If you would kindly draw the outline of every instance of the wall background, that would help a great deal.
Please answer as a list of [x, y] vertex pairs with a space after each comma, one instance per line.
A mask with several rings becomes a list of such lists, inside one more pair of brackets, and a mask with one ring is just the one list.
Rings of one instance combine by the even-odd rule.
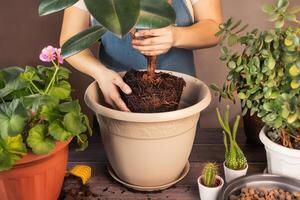
[[[16, 0], [3, 1], [0, 2], [0, 68], [11, 66], [23, 66], [30, 65], [34, 66], [40, 63], [38, 56], [41, 49], [50, 43], [54, 46], [58, 46], [58, 41], [62, 17], [62, 13], [52, 15], [44, 17], [39, 17], [37, 12], [39, 0], [28, 0], [24, 1]], [[250, 24], [250, 28], [253, 27], [268, 28], [271, 24], [265, 20], [265, 14], [261, 12], [261, 7], [262, 3], [273, 2], [276, 0], [222, 0], [224, 16], [224, 20], [231, 16], [237, 20], [241, 19], [246, 23]], [[208, 84], [213, 83], [222, 84], [225, 77], [226, 71], [225, 67], [219, 60], [219, 46], [213, 48], [200, 50], [195, 52], [195, 57], [198, 77]], [[73, 93], [75, 98], [79, 98], [83, 106], [84, 111], [91, 114], [89, 110], [85, 105], [83, 101], [83, 95], [86, 87], [92, 80], [88, 77], [72, 69], [71, 81], [76, 92]], [[214, 98], [209, 108], [202, 114], [201, 123], [203, 127], [218, 127], [217, 121], [215, 115], [215, 107], [218, 106], [222, 111], [229, 102], [218, 102], [217, 98]], [[240, 104], [232, 105], [232, 118], [235, 114], [240, 112]], [[295, 3], [299, 0], [291, 0]]]

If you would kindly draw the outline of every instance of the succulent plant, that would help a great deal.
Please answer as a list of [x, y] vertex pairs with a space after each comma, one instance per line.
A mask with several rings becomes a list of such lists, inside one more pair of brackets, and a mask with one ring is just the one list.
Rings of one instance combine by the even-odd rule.
[[247, 160], [243, 152], [240, 148], [236, 141], [237, 132], [239, 124], [240, 118], [239, 114], [236, 118], [233, 127], [232, 131], [229, 124], [229, 118], [230, 110], [229, 106], [227, 106], [224, 119], [222, 119], [222, 117], [217, 107], [217, 116], [220, 124], [223, 130], [223, 134], [225, 150], [225, 165], [229, 168], [234, 170], [238, 170], [243, 169], [247, 166]]
[[202, 172], [202, 180], [204, 185], [208, 187], [212, 187], [216, 186], [216, 180], [218, 179], [216, 179], [218, 168], [216, 164], [212, 163], [207, 163], [204, 167], [203, 171]]
[[[241, 102], [243, 116], [248, 112], [252, 115], [256, 114], [265, 123], [271, 128], [280, 129], [278, 132], [282, 138], [289, 140], [288, 146], [292, 148], [300, 139], [300, 133], [299, 129], [300, 125], [300, 32], [299, 21], [296, 14], [300, 12], [300, 5], [290, 8], [288, 0], [277, 0], [274, 6], [268, 4], [263, 6], [263, 11], [268, 13], [270, 21], [274, 22], [274, 28], [264, 31], [260, 31], [257, 29], [241, 34], [247, 27], [247, 25], [242, 26], [241, 20], [235, 23], [230, 19], [220, 26], [220, 30], [217, 34], [221, 39], [221, 50], [222, 54], [220, 59], [225, 62], [229, 70], [227, 77], [227, 82], [221, 87], [211, 84], [211, 88], [222, 98], [230, 99], [235, 101], [234, 94], [236, 91]], [[239, 46], [240, 51], [238, 51], [232, 46]], [[290, 23], [286, 28], [284, 25], [288, 20]]]

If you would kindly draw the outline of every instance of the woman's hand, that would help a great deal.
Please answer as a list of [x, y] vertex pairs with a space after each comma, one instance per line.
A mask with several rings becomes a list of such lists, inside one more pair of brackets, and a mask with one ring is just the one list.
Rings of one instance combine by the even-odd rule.
[[147, 56], [155, 56], [166, 53], [174, 46], [175, 40], [175, 27], [173, 26], [167, 26], [169, 27], [159, 29], [143, 30], [136, 32], [135, 35], [136, 38], [145, 38], [143, 39], [133, 39], [132, 42], [132, 46], [143, 54]]
[[126, 105], [121, 98], [118, 88], [120, 88], [122, 92], [126, 94], [130, 94], [132, 91], [130, 87], [125, 83], [120, 75], [114, 71], [106, 68], [103, 68], [99, 74], [99, 77], [95, 77], [103, 94], [105, 101], [113, 107], [119, 109], [123, 111], [129, 112], [130, 111]]

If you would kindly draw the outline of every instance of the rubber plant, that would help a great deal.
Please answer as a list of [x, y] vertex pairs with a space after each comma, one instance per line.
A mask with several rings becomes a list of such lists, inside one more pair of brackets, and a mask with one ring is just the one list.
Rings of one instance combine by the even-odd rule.
[[[74, 55], [98, 42], [99, 38], [107, 31], [114, 33], [117, 37], [122, 37], [130, 32], [132, 33], [137, 29], [161, 28], [175, 23], [176, 16], [174, 10], [168, 2], [164, 0], [121, 0], [84, 0], [88, 10], [91, 14], [101, 25], [91, 27], [76, 35], [67, 41], [62, 47], [62, 56], [65, 58]], [[66, 9], [74, 4], [79, 0], [41, 0], [39, 8], [39, 14], [42, 16], [54, 13]], [[154, 73], [153, 69], [149, 69], [149, 74]]]
[[60, 50], [50, 46], [44, 48], [40, 55], [40, 59], [46, 62], [50, 62], [54, 66], [48, 67], [40, 65], [36, 67], [32, 67], [28, 66], [24, 69], [19, 67], [10, 67], [0, 70], [0, 95], [1, 101], [0, 108], [0, 171], [11, 169], [16, 161], [20, 159], [30, 151], [38, 155], [50, 153], [55, 147], [55, 141], [66, 141], [75, 136], [79, 145], [79, 150], [85, 149], [88, 144], [86, 132], [91, 133], [88, 119], [86, 115], [82, 113], [78, 101], [71, 98], [71, 86], [68, 81], [70, 71], [62, 66], [63, 60], [60, 54]]
[[[129, 34], [134, 37], [135, 30], [160, 28], [175, 24], [176, 15], [171, 5], [165, 0], [89, 0], [84, 0], [87, 8], [90, 13], [101, 25], [93, 26], [77, 34], [64, 43], [62, 47], [62, 56], [66, 58], [75, 54], [89, 47], [100, 40], [102, 35], [109, 31], [121, 38]], [[155, 73], [157, 56], [146, 57], [148, 62], [147, 73], [133, 70], [129, 71], [124, 77], [124, 81], [131, 87], [133, 92], [130, 95], [122, 94], [122, 98], [132, 112], [160, 112], [176, 110], [178, 107], [182, 91], [185, 84], [183, 79], [168, 74], [160, 73]], [[77, 2], [79, 0], [41, 0], [38, 13], [42, 16], [66, 9]]]
[[247, 165], [247, 160], [243, 152], [237, 143], [236, 138], [240, 120], [240, 116], [238, 115], [235, 120], [232, 130], [231, 129], [229, 123], [230, 108], [227, 105], [224, 120], [222, 117], [217, 107], [217, 116], [220, 124], [223, 130], [223, 134], [225, 150], [225, 166], [229, 168], [229, 169], [238, 170], [245, 169]]
[[[222, 54], [220, 59], [225, 62], [229, 70], [227, 77], [227, 82], [221, 87], [214, 85], [211, 86], [221, 98], [228, 98], [234, 101], [234, 93], [236, 90], [243, 109], [243, 116], [249, 111], [251, 115], [256, 114], [266, 124], [273, 130], [275, 136], [271, 137], [277, 142], [287, 147], [300, 149], [300, 46], [300, 22], [297, 18], [297, 15], [300, 11], [300, 4], [291, 8], [289, 0], [277, 0], [274, 5], [267, 4], [263, 6], [263, 11], [269, 15], [269, 20], [274, 22], [274, 28], [263, 31], [256, 29], [243, 33], [241, 32], [246, 29], [247, 25], [242, 26], [241, 20], [235, 23], [230, 19], [220, 26], [220, 31], [216, 34], [221, 37], [221, 50]], [[241, 51], [236, 51], [234, 46], [240, 46]]]

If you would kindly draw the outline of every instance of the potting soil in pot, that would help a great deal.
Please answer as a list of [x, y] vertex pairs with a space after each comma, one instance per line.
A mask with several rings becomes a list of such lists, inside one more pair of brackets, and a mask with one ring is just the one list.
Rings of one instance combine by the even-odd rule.
[[122, 98], [130, 110], [131, 112], [148, 113], [152, 113], [173, 111], [178, 109], [181, 96], [183, 89], [186, 84], [183, 78], [177, 77], [170, 74], [161, 72], [157, 73], [152, 77], [148, 77], [147, 72], [143, 71], [129, 70], [125, 75], [123, 79], [132, 89], [132, 93], [128, 95], [122, 93]]

